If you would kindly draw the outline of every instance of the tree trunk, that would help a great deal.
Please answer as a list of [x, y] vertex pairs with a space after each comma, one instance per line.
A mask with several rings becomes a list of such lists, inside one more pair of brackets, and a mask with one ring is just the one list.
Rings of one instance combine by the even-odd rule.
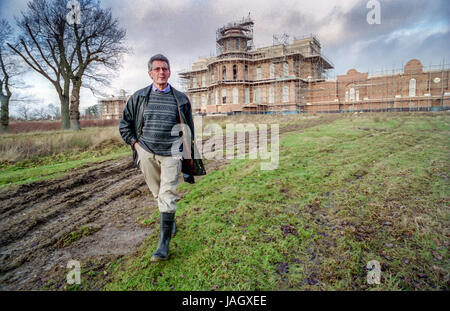
[[1, 118], [0, 116], [1, 122], [1, 127], [0, 132], [3, 133], [7, 133], [9, 129], [9, 101], [11, 96], [6, 96], [2, 94], [0, 94], [1, 108]]
[[69, 106], [69, 99], [67, 95], [63, 95], [60, 97], [61, 107], [61, 128], [64, 129], [70, 129], [70, 125]]
[[73, 84], [71, 97], [70, 106], [70, 121], [71, 129], [76, 130], [81, 130], [79, 119], [80, 119], [79, 107], [80, 101], [80, 93], [81, 85], [82, 84], [77, 81]]
[[64, 77], [64, 82], [63, 89], [59, 88], [57, 88], [58, 94], [60, 99], [61, 109], [61, 128], [64, 129], [70, 129], [70, 123], [69, 104], [70, 106], [69, 98], [70, 80], [67, 76], [65, 79]]

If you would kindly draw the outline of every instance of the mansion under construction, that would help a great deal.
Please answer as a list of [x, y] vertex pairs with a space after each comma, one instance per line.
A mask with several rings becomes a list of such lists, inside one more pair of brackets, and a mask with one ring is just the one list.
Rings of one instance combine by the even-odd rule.
[[253, 45], [253, 21], [250, 16], [238, 22], [232, 22], [218, 29], [216, 33], [217, 56], [199, 59], [190, 69], [179, 74], [193, 107], [193, 112], [204, 114], [261, 113], [281, 112], [288, 113], [315, 112], [378, 111], [447, 110], [450, 106], [449, 77], [449, 68], [442, 68], [425, 70], [419, 60], [410, 60], [401, 71], [378, 75], [371, 75], [351, 69], [344, 75], [340, 75], [335, 79], [327, 79], [327, 72], [334, 68], [332, 62], [322, 54], [319, 40], [313, 35], [294, 39], [292, 43], [274, 41], [272, 46], [255, 49]]

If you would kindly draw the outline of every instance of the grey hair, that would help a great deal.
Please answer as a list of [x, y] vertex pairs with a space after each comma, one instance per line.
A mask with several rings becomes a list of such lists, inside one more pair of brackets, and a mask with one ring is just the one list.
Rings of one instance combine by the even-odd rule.
[[152, 56], [149, 61], [148, 64], [148, 70], [151, 71], [152, 71], [153, 67], [152, 65], [153, 61], [157, 60], [166, 62], [168, 66], [169, 71], [170, 69], [170, 64], [168, 58], [161, 54], [157, 54], [153, 56]]

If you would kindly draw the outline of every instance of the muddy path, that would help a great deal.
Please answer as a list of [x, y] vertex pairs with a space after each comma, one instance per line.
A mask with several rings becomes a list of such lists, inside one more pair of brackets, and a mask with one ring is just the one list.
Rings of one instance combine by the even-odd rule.
[[[16, 186], [11, 186], [0, 191], [0, 290], [17, 290], [64, 289], [65, 279], [61, 277], [69, 260], [77, 260], [84, 263], [95, 262], [101, 272], [104, 265], [121, 257], [134, 254], [142, 243], [154, 231], [154, 226], [143, 225], [138, 219], [148, 218], [157, 208], [157, 203], [149, 192], [142, 175], [134, 166], [130, 157], [89, 164], [72, 171], [63, 177]], [[333, 122], [339, 116], [325, 116], [306, 120], [302, 123], [290, 125], [280, 128], [280, 134], [291, 132], [298, 132], [310, 127]], [[229, 160], [205, 160], [205, 165], [207, 172], [220, 169], [227, 165]], [[84, 227], [89, 233], [68, 243], [74, 232], [78, 232]], [[243, 140], [235, 141], [236, 145], [242, 144]], [[248, 133], [246, 150], [248, 153]]]

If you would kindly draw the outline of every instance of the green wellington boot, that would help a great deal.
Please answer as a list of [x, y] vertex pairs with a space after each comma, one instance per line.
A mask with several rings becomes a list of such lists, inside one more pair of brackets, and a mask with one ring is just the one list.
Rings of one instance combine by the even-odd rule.
[[174, 217], [175, 213], [161, 213], [160, 229], [159, 234], [159, 240], [158, 247], [155, 253], [151, 256], [150, 262], [157, 262], [167, 260], [169, 256], [169, 246], [172, 235], [173, 228], [174, 222]]

